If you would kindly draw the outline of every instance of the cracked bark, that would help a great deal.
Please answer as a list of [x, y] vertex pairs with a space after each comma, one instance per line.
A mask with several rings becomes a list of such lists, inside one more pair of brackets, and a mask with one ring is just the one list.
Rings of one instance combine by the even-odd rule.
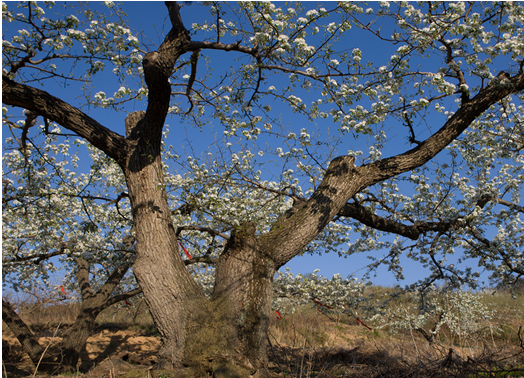
[[[217, 275], [215, 291], [211, 303], [205, 300], [201, 290], [189, 274], [179, 253], [176, 234], [164, 187], [160, 151], [162, 132], [170, 101], [170, 86], [168, 81], [177, 60], [183, 54], [201, 49], [213, 49], [241, 52], [256, 57], [257, 50], [234, 44], [192, 42], [183, 24], [176, 4], [166, 3], [173, 27], [157, 51], [147, 54], [143, 61], [145, 78], [149, 90], [147, 111], [131, 113], [126, 120], [126, 138], [111, 131], [75, 108], [43, 91], [4, 78], [2, 91], [4, 104], [23, 107], [56, 122], [83, 137], [118, 162], [126, 177], [137, 239], [136, 250], [137, 257], [133, 268], [163, 341], [162, 355], [174, 365], [191, 364], [207, 364], [202, 357], [211, 357], [204, 344], [207, 331], [214, 330], [214, 355], [223, 365], [232, 362], [243, 367], [240, 376], [246, 376], [256, 370], [261, 374], [267, 362], [266, 339], [273, 274], [276, 270], [302, 251], [337, 214], [349, 210], [376, 227], [389, 227], [387, 223], [347, 204], [354, 195], [369, 186], [425, 164], [456, 138], [480, 115], [499, 100], [524, 88], [524, 77], [522, 73], [506, 79], [505, 85], [492, 85], [483, 89], [455, 113], [440, 130], [415, 148], [403, 154], [358, 167], [354, 167], [354, 158], [347, 156], [338, 157], [331, 162], [319, 187], [308, 200], [295, 202], [294, 206], [279, 217], [268, 233], [260, 235], [248, 225], [242, 225], [227, 242], [224, 253], [217, 262]], [[415, 237], [415, 229], [402, 228], [398, 230]], [[212, 370], [225, 369], [221, 365], [203, 367]]]

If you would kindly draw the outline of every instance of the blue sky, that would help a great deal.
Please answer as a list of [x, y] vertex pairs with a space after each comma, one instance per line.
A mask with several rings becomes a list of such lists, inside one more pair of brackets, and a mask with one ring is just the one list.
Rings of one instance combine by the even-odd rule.
[[[143, 32], [144, 37], [140, 37], [141, 47], [153, 52], [162, 43], [164, 35], [171, 29], [166, 7], [163, 2], [155, 1], [151, 2], [127, 2], [121, 8], [127, 13], [130, 27], [139, 32]], [[329, 277], [338, 272], [343, 276], [351, 274], [361, 275], [369, 261], [365, 254], [354, 255], [344, 259], [330, 252], [317, 257], [307, 255], [293, 259], [287, 266], [295, 273], [308, 273], [319, 267], [321, 275]], [[166, 142], [181, 150], [191, 145], [198, 152], [204, 153], [214, 141], [214, 135], [207, 129], [200, 130], [180, 125], [177, 118], [168, 118], [167, 122], [170, 126], [170, 139]], [[351, 33], [351, 37], [344, 41], [346, 49], [360, 48], [365, 58], [377, 62], [383, 59], [387, 63], [395, 48], [380, 46], [369, 42], [369, 35], [355, 28]], [[102, 109], [88, 109], [87, 113], [104, 125], [117, 132], [124, 134], [124, 120], [127, 115], [126, 111], [118, 112]], [[190, 29], [193, 22], [201, 22], [212, 19], [202, 4], [185, 2], [181, 12], [185, 27]], [[65, 86], [60, 82], [53, 83], [49, 81], [43, 89], [73, 104], [77, 101], [76, 97], [80, 95], [77, 85]], [[218, 73], [227, 69], [240, 55], [236, 53], [212, 52], [205, 51], [205, 55], [212, 58], [213, 69]], [[113, 78], [109, 70], [98, 78], [92, 92], [103, 91], [110, 94], [118, 90], [119, 85]], [[419, 266], [405, 258], [405, 283], [410, 283], [424, 277], [425, 271]], [[383, 285], [396, 285], [394, 275], [381, 267], [376, 277], [372, 278], [373, 283]], [[308, 121], [288, 111], [281, 114], [282, 123], [291, 127], [297, 127], [297, 123]], [[394, 154], [411, 148], [404, 135], [390, 149], [384, 151]], [[146, 101], [130, 103], [125, 111], [145, 110]], [[362, 142], [349, 138], [339, 149], [357, 149], [355, 145]], [[317, 121], [315, 127], [321, 130], [331, 127], [327, 122]], [[433, 130], [441, 126], [439, 116], [429, 121], [434, 123]], [[103, 11], [107, 9], [103, 3], [92, 3], [93, 7]], [[218, 123], [212, 126], [215, 133], [220, 134], [222, 128]], [[5, 23], [3, 27], [9, 35], [11, 25]], [[378, 257], [388, 251], [373, 254]], [[53, 11], [60, 12], [60, 7], [55, 7]], [[307, 104], [307, 93], [303, 98]], [[401, 125], [392, 125], [392, 129]], [[422, 140], [425, 134], [421, 134]]]

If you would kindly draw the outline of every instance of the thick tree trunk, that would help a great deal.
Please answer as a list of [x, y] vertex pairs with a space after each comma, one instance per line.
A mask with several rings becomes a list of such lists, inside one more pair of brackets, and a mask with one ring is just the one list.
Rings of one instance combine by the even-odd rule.
[[234, 331], [233, 345], [243, 361], [239, 361], [246, 367], [251, 368], [263, 369], [267, 367], [267, 336], [273, 291], [272, 285], [276, 267], [270, 256], [260, 249], [260, 245], [257, 240], [255, 227], [249, 223], [238, 228], [233, 232], [224, 252], [220, 258], [217, 265], [215, 290], [213, 296], [213, 301], [217, 303], [227, 303], [228, 319]]
[[101, 308], [102, 303], [95, 303], [97, 298], [93, 298], [93, 300], [88, 300], [89, 303], [83, 302], [81, 311], [75, 320], [74, 324], [67, 330], [62, 341], [62, 360], [60, 364], [60, 371], [65, 372], [87, 371], [91, 367], [88, 361], [82, 360], [81, 366], [77, 367], [81, 355], [86, 349], [87, 340], [95, 326], [96, 319], [100, 311], [96, 308]]
[[269, 256], [260, 250], [255, 233], [255, 229], [250, 223], [236, 229], [232, 234], [223, 253], [217, 263], [215, 287], [212, 299], [195, 311], [185, 325], [186, 337], [184, 356], [184, 364], [190, 367], [192, 376], [203, 376], [213, 372], [214, 376], [222, 376], [247, 377], [255, 373], [259, 376], [265, 376], [268, 361], [266, 348], [272, 297], [272, 285], [275, 272], [274, 265]]
[[50, 372], [57, 368], [57, 365], [52, 357], [46, 357], [44, 354], [45, 348], [40, 345], [38, 341], [29, 328], [14, 310], [10, 303], [2, 299], [2, 319], [20, 342], [25, 353], [27, 353], [35, 366], [39, 365], [39, 370], [43, 371]]
[[[135, 275], [142, 289], [151, 314], [163, 341], [161, 356], [174, 367], [189, 369], [190, 376], [204, 376], [213, 371], [216, 376], [231, 374], [240, 377], [248, 376], [252, 372], [263, 369], [267, 364], [266, 342], [272, 291], [272, 282], [275, 269], [268, 256], [260, 253], [253, 226], [240, 227], [232, 236], [224, 253], [217, 264], [216, 285], [212, 301], [206, 300], [202, 291], [188, 271], [179, 252], [175, 229], [168, 204], [160, 155], [160, 139], [147, 138], [143, 135], [128, 161], [125, 172], [133, 214], [137, 242], [136, 247], [137, 257], [133, 267]], [[128, 139], [148, 129], [145, 125], [151, 121], [145, 112], [134, 112], [125, 120]]]
[[[185, 331], [186, 322], [197, 309], [205, 306], [205, 299], [202, 291], [189, 273], [178, 251], [177, 239], [165, 190], [162, 165], [160, 157], [160, 137], [153, 140], [143, 138], [133, 154], [129, 158], [125, 173], [133, 215], [137, 242], [135, 249], [137, 256], [133, 268], [134, 273], [141, 288], [156, 326], [162, 336], [163, 346], [160, 354], [175, 366], [179, 366], [184, 359]], [[143, 122], [148, 122], [145, 112], [136, 112], [129, 115], [126, 122], [128, 136], [135, 134]]]

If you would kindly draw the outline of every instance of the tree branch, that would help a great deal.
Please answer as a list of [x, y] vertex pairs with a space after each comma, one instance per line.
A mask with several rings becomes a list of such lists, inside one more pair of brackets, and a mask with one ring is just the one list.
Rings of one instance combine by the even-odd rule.
[[92, 289], [89, 280], [90, 266], [88, 262], [84, 259], [79, 257], [74, 260], [78, 266], [77, 277], [77, 282], [80, 288], [82, 301], [85, 302], [89, 298], [93, 297], [95, 294]]
[[137, 288], [128, 292], [117, 295], [114, 296], [110, 298], [104, 303], [103, 308], [104, 309], [111, 306], [112, 305], [121, 301], [126, 300], [135, 296], [141, 293], [143, 289], [139, 288]]
[[176, 1], [165, 1], [165, 4], [168, 9], [168, 11], [170, 19], [172, 26], [172, 30], [170, 31], [176, 34], [177, 34], [181, 32], [187, 32], [187, 30], [184, 25], [182, 19], [180, 15], [180, 7]]
[[190, 61], [191, 63], [191, 74], [188, 83], [185, 95], [190, 103], [190, 108], [186, 113], [186, 115], [189, 114], [194, 107], [194, 102], [191, 96], [191, 90], [195, 81], [196, 76], [198, 59], [200, 51], [198, 50], [193, 51]]
[[[281, 215], [267, 234], [261, 235], [260, 240], [262, 248], [273, 258], [277, 268], [285, 264], [305, 247], [347, 204], [348, 200], [363, 189], [379, 182], [413, 169], [423, 165], [436, 155], [455, 139], [479, 116], [491, 106], [511, 94], [524, 89], [524, 74], [519, 74], [509, 78], [498, 78], [495, 82], [483, 89], [470, 101], [461, 105], [455, 114], [446, 122], [444, 126], [420, 145], [402, 154], [358, 167], [354, 167], [354, 157], [342, 156], [332, 160], [319, 187], [307, 201], [295, 203], [293, 207]], [[362, 213], [361, 218], [369, 217], [369, 214]], [[360, 210], [354, 207], [353, 211]], [[412, 230], [406, 229], [406, 233]]]
[[466, 103], [464, 103], [450, 119], [446, 122], [442, 128], [418, 146], [402, 154], [393, 157], [380, 160], [360, 167], [359, 174], [366, 177], [363, 188], [416, 168], [424, 164], [436, 155], [461, 134], [474, 120], [488, 109], [492, 105], [513, 93], [524, 90], [524, 74], [521, 73], [509, 78], [503, 78], [500, 83], [495, 82], [480, 91], [476, 96]]
[[3, 104], [24, 108], [55, 122], [69, 130], [84, 138], [96, 147], [100, 149], [122, 166], [128, 150], [128, 144], [124, 137], [103, 126], [95, 120], [76, 108], [56, 97], [42, 90], [18, 83], [3, 75], [2, 80], [2, 100]]
[[257, 48], [252, 48], [241, 45], [240, 46], [240, 42], [230, 44], [226, 44], [219, 42], [204, 42], [192, 41], [189, 46], [190, 51], [191, 50], [210, 49], [228, 51], [235, 51], [245, 53], [251, 55], [256, 58], [259, 52]]
[[116, 287], [120, 282], [131, 266], [131, 264], [129, 263], [121, 267], [115, 268], [102, 287], [98, 291], [96, 294], [97, 296], [101, 295], [107, 300]]

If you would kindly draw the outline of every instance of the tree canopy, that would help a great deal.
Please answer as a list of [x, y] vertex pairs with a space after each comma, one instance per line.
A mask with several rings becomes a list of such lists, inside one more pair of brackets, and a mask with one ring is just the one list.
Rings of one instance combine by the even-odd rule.
[[[134, 261], [133, 269], [164, 340], [165, 354], [175, 365], [195, 351], [184, 351], [185, 329], [202, 320], [189, 302], [200, 303], [206, 297], [193, 278], [199, 276], [214, 307], [231, 300], [251, 322], [239, 324], [231, 339], [240, 340], [244, 349], [237, 363], [249, 370], [264, 366], [264, 334], [275, 272], [293, 258], [305, 252], [335, 251], [344, 255], [381, 250], [389, 252], [372, 265], [386, 264], [402, 278], [401, 256], [407, 256], [430, 270], [428, 276], [416, 285], [422, 290], [438, 280], [447, 280], [453, 286], [476, 285], [480, 270], [489, 271], [492, 279], [513, 284], [524, 274], [521, 194], [524, 177], [523, 75], [523, 7], [517, 3], [376, 3], [369, 6], [352, 2], [319, 4], [211, 3], [201, 13], [202, 4], [169, 3], [157, 19], [140, 19], [142, 23], [168, 22], [172, 27], [154, 47], [137, 21], [129, 22], [124, 10], [131, 4], [96, 6], [44, 3], [3, 4], [3, 131], [12, 135], [5, 141], [4, 166], [4, 273], [6, 262], [42, 262], [44, 254], [74, 250], [101, 266]], [[185, 141], [186, 128], [203, 129], [208, 147]], [[186, 236], [197, 253], [184, 262], [180, 256], [179, 239]], [[104, 115], [120, 111], [128, 115], [123, 125], [108, 124]], [[40, 264], [14, 264], [29, 276], [45, 267]], [[292, 284], [279, 285], [289, 292], [300, 292], [301, 277]], [[78, 98], [64, 96], [57, 82]], [[459, 264], [446, 261], [459, 253]]]

